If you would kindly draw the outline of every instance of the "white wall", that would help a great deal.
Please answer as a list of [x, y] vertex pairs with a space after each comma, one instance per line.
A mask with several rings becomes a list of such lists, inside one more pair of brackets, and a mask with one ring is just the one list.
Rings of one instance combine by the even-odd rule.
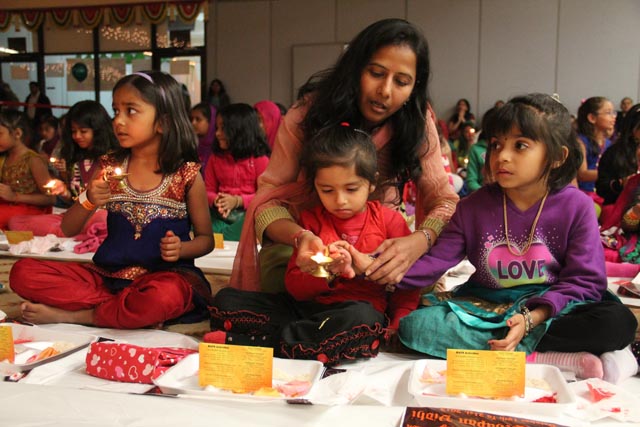
[[[464, 97], [471, 102], [473, 112], [479, 117], [498, 99], [505, 99], [524, 92], [557, 92], [569, 110], [575, 113], [581, 99], [596, 95], [609, 97], [616, 107], [623, 96], [631, 96], [637, 103], [640, 97], [640, 1], [635, 0], [279, 0], [210, 0], [210, 16], [207, 29], [208, 66], [207, 82], [217, 76], [224, 82], [233, 101], [253, 103], [264, 98], [288, 104], [294, 100], [296, 84], [300, 73], [327, 67], [327, 47], [345, 43], [372, 21], [388, 17], [405, 18], [421, 27], [427, 37], [431, 51], [432, 75], [430, 90], [436, 112], [446, 120], [457, 99]], [[316, 45], [318, 54], [312, 54]]]

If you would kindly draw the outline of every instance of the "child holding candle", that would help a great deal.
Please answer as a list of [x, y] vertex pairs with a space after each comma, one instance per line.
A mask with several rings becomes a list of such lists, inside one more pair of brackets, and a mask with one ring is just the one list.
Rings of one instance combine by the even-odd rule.
[[[63, 129], [62, 145], [58, 157], [51, 159], [53, 164], [61, 170], [60, 179], [55, 179], [47, 183], [49, 193], [57, 196], [58, 202], [64, 208], [71, 206], [77, 197], [85, 190], [91, 178], [100, 168], [100, 156], [112, 151], [119, 147], [111, 122], [111, 117], [100, 103], [90, 100], [75, 103], [68, 112]], [[65, 236], [61, 229], [62, 215], [58, 214], [36, 216], [30, 215], [22, 215], [13, 217], [9, 222], [9, 230], [30, 230], [37, 236], [52, 234], [61, 237]], [[106, 213], [105, 209], [99, 209], [87, 222], [81, 231], [86, 232], [93, 224], [106, 223]]]
[[470, 280], [449, 294], [427, 295], [429, 305], [410, 314], [400, 322], [399, 337], [406, 346], [431, 356], [445, 358], [447, 348], [513, 351], [526, 351], [530, 362], [551, 364], [573, 371], [581, 378], [599, 377], [615, 383], [635, 372], [637, 365], [628, 345], [634, 340], [637, 323], [635, 317], [615, 296], [608, 292], [603, 251], [596, 217], [591, 199], [571, 184], [582, 162], [581, 151], [570, 124], [569, 112], [557, 99], [545, 94], [531, 94], [511, 99], [489, 118], [485, 135], [489, 142], [485, 169], [493, 184], [484, 186], [462, 201], [434, 247], [411, 267], [398, 287], [402, 289], [415, 289], [434, 280], [467, 256], [476, 269]]
[[[120, 144], [119, 151], [100, 157], [100, 168], [96, 170], [87, 187], [65, 214], [61, 226], [66, 235], [76, 234], [101, 205], [108, 210], [108, 235], [93, 257], [93, 264], [70, 263], [25, 259], [18, 261], [10, 271], [13, 290], [26, 300], [21, 307], [23, 320], [33, 323], [76, 323], [116, 328], [138, 328], [161, 325], [166, 322], [197, 321], [207, 317], [207, 306], [211, 291], [203, 274], [194, 264], [194, 259], [211, 251], [214, 245], [204, 183], [199, 170], [196, 137], [188, 118], [180, 85], [168, 74], [150, 71], [136, 73], [123, 77], [113, 89], [113, 128]], [[114, 180], [115, 168], [121, 168], [123, 180]]]
[[420, 288], [401, 291], [368, 280], [362, 273], [374, 261], [369, 255], [386, 239], [407, 236], [410, 231], [403, 217], [397, 212], [383, 206], [377, 201], [368, 201], [378, 176], [376, 150], [368, 134], [345, 123], [323, 129], [309, 144], [305, 144], [300, 158], [307, 181], [321, 203], [302, 211], [299, 222], [304, 229], [293, 237], [297, 241], [303, 233], [312, 232], [322, 240], [329, 258], [321, 252], [310, 257], [319, 264], [325, 264], [328, 277], [317, 277], [316, 267], [310, 268], [298, 264], [301, 249], [297, 245], [289, 262], [285, 278], [287, 292], [278, 294], [244, 291], [225, 287], [216, 296], [211, 310], [213, 331], [205, 336], [205, 341], [234, 344], [273, 346], [276, 356], [300, 359], [316, 359], [328, 364], [351, 359], [376, 356], [382, 339], [394, 336], [401, 318], [418, 306]]
[[29, 126], [23, 113], [13, 110], [0, 111], [0, 230], [7, 229], [9, 219], [14, 216], [23, 214], [36, 215], [50, 213], [56, 197], [45, 193], [44, 186], [51, 178], [49, 174], [47, 164], [38, 153], [28, 148], [25, 143], [28, 139]]

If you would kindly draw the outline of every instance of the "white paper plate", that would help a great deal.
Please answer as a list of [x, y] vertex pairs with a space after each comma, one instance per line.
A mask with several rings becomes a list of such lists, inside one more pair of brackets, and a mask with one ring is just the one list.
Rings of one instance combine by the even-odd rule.
[[526, 380], [540, 379], [545, 381], [556, 395], [556, 403], [533, 402], [536, 398], [549, 393], [542, 390], [526, 387], [525, 396], [522, 400], [500, 400], [466, 397], [451, 396], [446, 394], [446, 384], [426, 384], [420, 380], [426, 366], [437, 372], [446, 371], [446, 360], [435, 360], [428, 359], [415, 361], [409, 380], [409, 392], [413, 395], [420, 406], [445, 408], [468, 409], [483, 411], [497, 411], [502, 412], [559, 415], [570, 407], [575, 406], [577, 400], [575, 394], [568, 386], [559, 369], [554, 366], [538, 364], [527, 364], [525, 370]]
[[[7, 361], [0, 362], [0, 374], [9, 375], [13, 373], [27, 371], [43, 364], [57, 360], [77, 351], [87, 346], [98, 338], [93, 335], [89, 335], [49, 330], [33, 326], [11, 323], [0, 323], [0, 326], [8, 326], [12, 328], [13, 341], [27, 341], [15, 347], [21, 351], [15, 355], [15, 361], [11, 363]], [[41, 360], [29, 363], [26, 362], [28, 358], [38, 353], [56, 342], [70, 343], [69, 349], [54, 356]]]
[[[199, 354], [196, 353], [188, 356], [153, 381], [165, 394], [172, 394], [194, 396], [215, 399], [251, 401], [259, 402], [291, 399], [291, 397], [254, 396], [250, 394], [240, 394], [218, 389], [207, 390], [199, 385], [198, 375], [199, 365]], [[294, 380], [310, 381], [311, 385], [309, 393], [320, 379], [325, 367], [320, 361], [306, 360], [298, 360], [273, 358], [273, 387]], [[305, 398], [303, 396], [296, 396], [295, 399]]]
[[7, 316], [5, 312], [1, 310], [0, 311], [0, 322], [3, 322], [6, 318]]

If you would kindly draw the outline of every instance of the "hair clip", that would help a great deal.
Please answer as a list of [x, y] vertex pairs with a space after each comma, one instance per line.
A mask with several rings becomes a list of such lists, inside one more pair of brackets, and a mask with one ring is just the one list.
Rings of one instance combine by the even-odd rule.
[[553, 93], [551, 96], [552, 99], [561, 104], [563, 103], [561, 101], [558, 93]]
[[341, 121], [340, 126], [346, 127], [350, 127], [350, 124], [347, 122], [342, 122]]
[[152, 84], [154, 84], [152, 77], [147, 74], [143, 72], [135, 72], [134, 75], [137, 75], [142, 77], [149, 81]]

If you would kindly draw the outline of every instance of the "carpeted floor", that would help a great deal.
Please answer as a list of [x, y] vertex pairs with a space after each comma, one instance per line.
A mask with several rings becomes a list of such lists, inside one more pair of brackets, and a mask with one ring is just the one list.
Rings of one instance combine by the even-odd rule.
[[[21, 314], [20, 309], [20, 304], [23, 300], [16, 294], [11, 291], [9, 280], [9, 273], [12, 265], [18, 259], [12, 258], [0, 258], [0, 284], [4, 285], [0, 293], [0, 308], [9, 318], [16, 319], [20, 319]], [[209, 320], [191, 324], [182, 324], [167, 326], [165, 330], [181, 333], [187, 335], [193, 336], [200, 340], [204, 334], [210, 331]], [[229, 276], [205, 274], [211, 285], [213, 295], [222, 288], [228, 285]]]

